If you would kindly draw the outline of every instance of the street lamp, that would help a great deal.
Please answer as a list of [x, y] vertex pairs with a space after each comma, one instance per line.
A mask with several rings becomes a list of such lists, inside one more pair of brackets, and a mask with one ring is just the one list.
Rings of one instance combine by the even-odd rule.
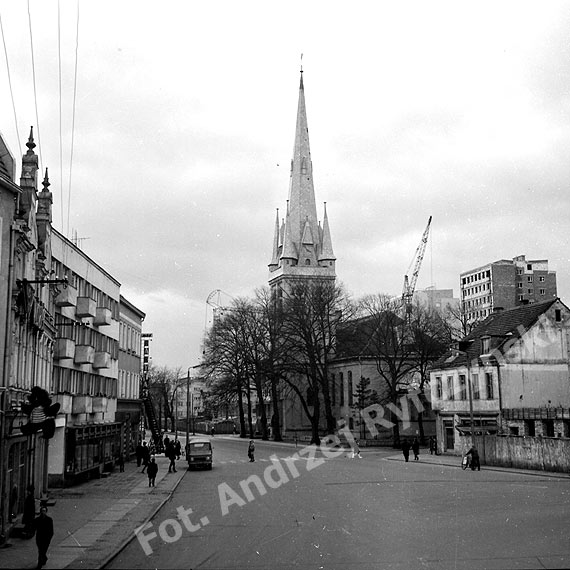
[[473, 445], [474, 443], [474, 422], [473, 401], [473, 397], [471, 375], [471, 371], [469, 357], [467, 352], [462, 350], [456, 349], [452, 349], [457, 353], [466, 356], [467, 379], [468, 389], [469, 403], [470, 423], [471, 439]]
[[186, 446], [187, 448], [189, 437], [189, 400], [190, 378], [190, 366], [187, 371], [186, 394]]

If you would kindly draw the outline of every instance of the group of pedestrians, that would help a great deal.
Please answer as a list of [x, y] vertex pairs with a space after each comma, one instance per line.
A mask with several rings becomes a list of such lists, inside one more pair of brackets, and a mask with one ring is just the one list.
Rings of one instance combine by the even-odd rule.
[[401, 446], [403, 455], [406, 462], [409, 462], [410, 450], [411, 449], [414, 455], [414, 461], [419, 461], [420, 442], [416, 436], [411, 444], [407, 439], [404, 439]]
[[[158, 471], [158, 465], [155, 458], [145, 440], [136, 447], [137, 467], [143, 466], [142, 472], [147, 474], [149, 481], [149, 487], [154, 487], [156, 478]], [[176, 460], [180, 459], [182, 451], [179, 439], [172, 440], [166, 435], [163, 441], [165, 456], [170, 460], [168, 473], [176, 472]]]

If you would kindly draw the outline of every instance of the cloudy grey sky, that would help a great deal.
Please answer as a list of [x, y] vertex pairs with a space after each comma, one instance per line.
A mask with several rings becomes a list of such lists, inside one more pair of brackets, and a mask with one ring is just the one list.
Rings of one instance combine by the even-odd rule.
[[[19, 162], [31, 124], [35, 129], [42, 168], [48, 167], [54, 198], [54, 225], [70, 238], [76, 231], [84, 251], [122, 283], [122, 293], [147, 314], [144, 330], [153, 333], [152, 353], [154, 364], [185, 368], [199, 363], [204, 327], [211, 317], [205, 300], [216, 288], [233, 297], [248, 295], [267, 283], [276, 207], [285, 210], [294, 137], [301, 52], [319, 218], [326, 200], [339, 279], [354, 296], [380, 292], [398, 294], [429, 215], [433, 216], [432, 231], [417, 287], [458, 288], [459, 273], [494, 260], [526, 254], [529, 259], [547, 259], [558, 276], [559, 296], [570, 302], [569, 205], [570, 163], [570, 3], [557, 1], [450, 2], [212, 1], [81, 0], [77, 27], [77, 1], [60, 1], [52, 0], [6, 0], [0, 6], [8, 65], [0, 67], [1, 131]], [[77, 70], [73, 162], [71, 151], [76, 44]], [[8, 78], [9, 71], [16, 112], [14, 116]]]

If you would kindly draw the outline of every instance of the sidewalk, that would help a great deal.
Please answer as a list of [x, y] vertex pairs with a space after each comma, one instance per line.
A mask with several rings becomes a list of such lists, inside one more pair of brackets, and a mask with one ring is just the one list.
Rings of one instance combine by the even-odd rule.
[[[419, 462], [414, 462], [412, 453], [409, 462], [410, 464], [419, 463], [440, 465], [461, 468], [461, 457], [449, 454], [431, 455], [427, 449], [420, 449]], [[555, 478], [570, 478], [570, 474], [559, 472], [537, 470], [521, 469], [481, 464], [481, 470], [496, 471]], [[405, 462], [402, 452], [386, 457], [387, 460]]]
[[[169, 460], [163, 456], [155, 456], [159, 467], [155, 488], [148, 488], [148, 475], [141, 473], [143, 467], [137, 467], [135, 459], [125, 464], [125, 471], [121, 474], [117, 468], [107, 478], [97, 479], [68, 488], [50, 490], [50, 498], [56, 499], [56, 504], [47, 510], [54, 522], [54, 536], [49, 549], [46, 569], [81, 568], [89, 569], [102, 568], [134, 535], [134, 530], [151, 518], [170, 497], [186, 472], [186, 461], [182, 457], [177, 463], [177, 472], [168, 474]], [[11, 547], [0, 549], [0, 568], [13, 569], [19, 568], [30, 569], [37, 567], [37, 551], [34, 537], [29, 540], [10, 538]]]

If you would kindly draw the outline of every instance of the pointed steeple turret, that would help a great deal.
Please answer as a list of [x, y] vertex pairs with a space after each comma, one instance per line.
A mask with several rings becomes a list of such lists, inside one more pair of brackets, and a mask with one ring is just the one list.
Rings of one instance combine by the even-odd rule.
[[[280, 239], [277, 248], [277, 259], [275, 259], [275, 237], [273, 244], [273, 257], [270, 266], [270, 286], [274, 289], [283, 288], [287, 282], [297, 279], [324, 280], [335, 280], [334, 257], [326, 212], [324, 228], [320, 227], [317, 217], [315, 195], [313, 181], [313, 168], [311, 159], [303, 75], [301, 70], [295, 137], [290, 175], [289, 196], [284, 223], [279, 230]], [[326, 239], [327, 243], [322, 242]]]
[[277, 209], [276, 214], [275, 227], [274, 234], [272, 259], [269, 265], [270, 268], [278, 266], [279, 260], [280, 231], [279, 220], [279, 209]]
[[19, 216], [23, 219], [27, 219], [31, 212], [35, 213], [37, 185], [38, 157], [34, 152], [35, 144], [33, 137], [33, 127], [31, 127], [28, 141], [26, 145], [28, 149], [22, 158], [22, 171], [20, 179], [20, 186], [22, 190], [22, 195], [20, 201], [20, 209]]
[[333, 250], [332, 243], [329, 226], [327, 211], [325, 201], [324, 206], [324, 215], [322, 233], [321, 247], [321, 251], [319, 257], [319, 262], [330, 261], [335, 261], [336, 259]]

